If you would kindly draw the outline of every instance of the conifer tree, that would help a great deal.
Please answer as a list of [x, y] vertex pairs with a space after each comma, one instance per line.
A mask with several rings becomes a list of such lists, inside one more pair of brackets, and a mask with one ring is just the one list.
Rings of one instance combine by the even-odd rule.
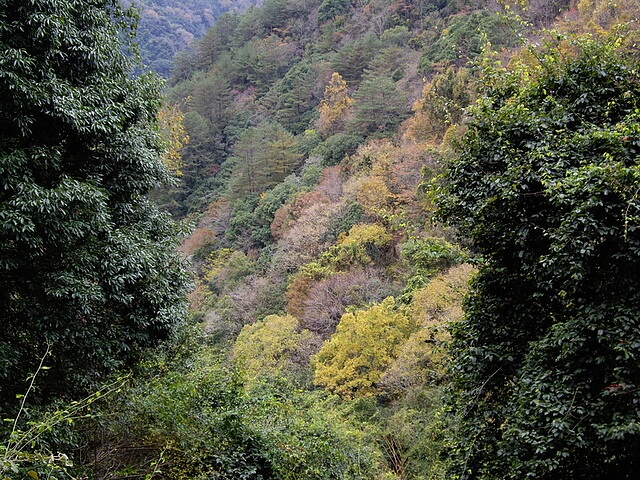
[[229, 194], [231, 198], [237, 198], [247, 194], [259, 194], [279, 183], [299, 165], [302, 156], [298, 151], [298, 144], [295, 137], [278, 124], [265, 122], [255, 127], [248, 128], [242, 135], [235, 147], [232, 161], [235, 162], [231, 180], [229, 186]]
[[369, 74], [362, 82], [355, 94], [354, 116], [351, 122], [351, 127], [363, 134], [378, 132], [388, 132], [399, 124], [407, 116], [408, 108], [406, 95], [398, 89], [394, 81], [388, 77]]

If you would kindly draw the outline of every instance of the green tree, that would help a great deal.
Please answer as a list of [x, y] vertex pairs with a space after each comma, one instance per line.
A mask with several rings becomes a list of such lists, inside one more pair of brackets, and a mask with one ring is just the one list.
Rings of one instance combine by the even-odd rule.
[[[115, 404], [113, 419], [108, 426], [123, 442], [118, 449], [111, 444], [97, 455], [95, 465], [106, 467], [102, 478], [121, 476], [124, 470], [129, 477], [152, 478], [149, 465], [157, 462], [163, 478], [203, 480], [271, 479], [292, 480], [302, 479], [329, 480], [347, 479], [360, 480], [376, 478], [382, 469], [379, 448], [370, 436], [344, 418], [321, 391], [307, 392], [285, 382], [255, 385], [248, 393], [238, 373], [230, 367], [224, 356], [215, 356], [207, 349], [185, 359], [182, 365], [174, 366], [164, 375], [141, 382], [124, 392], [120, 405]], [[127, 448], [132, 439], [144, 444], [143, 448]], [[122, 467], [117, 475], [113, 470], [113, 465]], [[123, 405], [127, 406], [123, 413], [116, 408]]]
[[268, 141], [267, 136], [268, 136], [267, 127], [263, 128], [257, 127], [250, 127], [242, 133], [237, 144], [235, 145], [233, 155], [230, 159], [234, 166], [229, 187], [231, 197], [237, 197], [249, 193], [253, 194], [259, 193], [265, 189], [265, 184], [263, 172], [263, 168], [265, 163], [265, 155], [264, 148]]
[[395, 83], [390, 77], [385, 76], [369, 75], [354, 94], [354, 117], [350, 124], [358, 132], [364, 134], [379, 132], [389, 132], [397, 126], [408, 114], [409, 107], [406, 95], [400, 91]]
[[214, 137], [222, 136], [225, 126], [229, 123], [231, 115], [230, 110], [232, 99], [231, 87], [228, 77], [228, 73], [222, 68], [210, 70], [203, 79], [195, 85], [193, 95], [191, 101], [193, 109], [205, 118], [211, 123], [211, 130], [210, 135]]
[[572, 39], [534, 53], [539, 62], [507, 71], [488, 60], [480, 100], [446, 178], [440, 212], [472, 239], [482, 259], [464, 318], [454, 330], [453, 356], [457, 404], [462, 416], [458, 448], [461, 455], [456, 474], [469, 479], [570, 479], [635, 478], [640, 464], [640, 427], [636, 410], [640, 400], [640, 208], [638, 155], [640, 151], [640, 77], [637, 60], [620, 53], [618, 39], [598, 41], [588, 39]]
[[434, 71], [439, 67], [453, 65], [461, 66], [480, 55], [484, 45], [488, 40], [496, 48], [510, 48], [518, 45], [518, 36], [514, 26], [508, 24], [506, 18], [486, 9], [458, 15], [452, 15], [448, 18], [446, 26], [435, 41], [425, 49], [419, 64], [420, 69], [426, 72]]
[[296, 135], [302, 134], [309, 126], [315, 113], [314, 108], [319, 101], [315, 86], [321, 73], [321, 65], [306, 58], [289, 69], [282, 79], [273, 86], [263, 101], [266, 108], [275, 110], [274, 118], [285, 128]]
[[243, 195], [262, 193], [282, 181], [300, 164], [302, 156], [298, 151], [298, 145], [295, 137], [278, 124], [265, 122], [255, 127], [248, 128], [241, 136], [234, 149], [234, 154], [231, 159], [234, 163], [233, 173], [229, 186], [229, 195], [233, 198], [237, 198]]
[[342, 16], [347, 14], [352, 8], [351, 0], [323, 0], [318, 10], [318, 18], [319, 22], [323, 23], [333, 19], [338, 16]]
[[352, 40], [346, 43], [337, 53], [333, 63], [333, 69], [341, 75], [347, 83], [354, 83], [359, 81], [367, 68], [380, 49], [381, 43], [375, 35], [372, 34], [365, 37]]
[[240, 18], [238, 14], [234, 12], [226, 12], [220, 16], [212, 27], [205, 34], [199, 41], [197, 46], [198, 58], [198, 66], [203, 70], [208, 70], [217, 61], [221, 54], [228, 51], [237, 28]]
[[134, 364], [144, 349], [170, 337], [181, 318], [187, 279], [180, 259], [175, 252], [177, 227], [145, 198], [146, 193], [170, 177], [161, 159], [162, 143], [156, 118], [159, 102], [159, 84], [153, 75], [133, 76], [129, 52], [134, 20], [115, 0], [8, 0], [0, 3], [0, 125], [0, 308], [3, 318], [3, 334], [0, 340], [0, 408], [5, 416], [13, 410], [16, 394], [25, 390], [24, 380], [48, 347], [47, 370], [40, 375], [37, 395], [31, 396], [44, 404], [59, 394], [79, 394], [104, 379], [104, 375]]
[[299, 57], [294, 45], [281, 39], [276, 35], [271, 35], [263, 38], [256, 38], [244, 44], [233, 56], [233, 63], [237, 73], [237, 83], [245, 88], [254, 87], [261, 93], [265, 93], [275, 81], [284, 75]]
[[183, 171], [184, 175], [180, 184], [183, 196], [187, 196], [198, 190], [218, 167], [226, 157], [229, 140], [225, 127], [229, 124], [233, 117], [231, 109], [232, 103], [232, 95], [227, 73], [223, 68], [213, 68], [193, 86], [193, 91], [187, 102], [191, 109], [185, 116], [184, 123], [190, 137], [190, 141], [183, 150], [184, 166]]
[[266, 174], [272, 185], [280, 183], [295, 169], [299, 166], [303, 156], [299, 152], [297, 139], [290, 133], [278, 125], [272, 131], [272, 137], [266, 147], [268, 165], [266, 170]]

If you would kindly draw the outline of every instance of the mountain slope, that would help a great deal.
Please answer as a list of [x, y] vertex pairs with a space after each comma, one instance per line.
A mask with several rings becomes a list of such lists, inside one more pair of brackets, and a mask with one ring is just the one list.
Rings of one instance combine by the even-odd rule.
[[234, 10], [241, 10], [253, 5], [257, 1], [247, 0], [126, 0], [122, 2], [126, 6], [132, 5], [139, 10], [140, 16], [137, 40], [144, 65], [163, 76], [168, 77], [173, 67], [173, 63], [177, 54], [188, 49], [192, 42], [202, 36], [215, 22], [222, 13]]

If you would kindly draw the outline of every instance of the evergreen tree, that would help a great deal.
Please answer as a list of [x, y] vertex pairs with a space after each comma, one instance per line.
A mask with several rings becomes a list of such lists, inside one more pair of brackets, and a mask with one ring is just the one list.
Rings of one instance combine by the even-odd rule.
[[130, 55], [135, 19], [114, 0], [6, 0], [0, 3], [0, 168], [0, 305], [3, 321], [0, 342], [0, 408], [4, 415], [12, 413], [16, 394], [26, 390], [25, 377], [34, 372], [45, 351], [50, 350], [44, 362], [49, 368], [38, 377], [38, 400], [44, 403], [56, 396], [80, 394], [103, 380], [105, 375], [135, 363], [144, 349], [170, 337], [183, 314], [182, 302], [187, 282], [182, 262], [175, 252], [177, 228], [146, 199], [146, 194], [169, 177], [161, 158], [162, 146], [156, 118], [159, 101], [159, 84], [153, 75], [133, 76]]
[[400, 122], [406, 118], [408, 110], [408, 102], [405, 94], [399, 90], [396, 84], [391, 78], [384, 76], [368, 75], [354, 94], [355, 101], [354, 106], [354, 117], [351, 122], [352, 126], [360, 133], [388, 132], [396, 127]]
[[247, 194], [260, 194], [279, 183], [299, 166], [302, 156], [298, 150], [298, 144], [295, 137], [278, 124], [265, 122], [255, 127], [248, 128], [240, 138], [234, 149], [234, 155], [230, 158], [234, 164], [233, 171], [229, 185], [229, 197], [235, 199]]
[[261, 126], [249, 128], [243, 132], [234, 148], [233, 155], [230, 159], [234, 166], [229, 185], [229, 197], [233, 199], [239, 198], [246, 194], [252, 194], [261, 193], [265, 188], [265, 181], [264, 168], [266, 164], [266, 155], [265, 148], [269, 140], [269, 126], [263, 123]]
[[198, 66], [201, 71], [207, 71], [217, 61], [221, 54], [228, 51], [240, 19], [238, 14], [234, 12], [226, 12], [218, 18], [216, 22], [198, 42], [197, 48], [198, 54]]
[[350, 84], [360, 81], [365, 71], [380, 49], [381, 43], [377, 37], [373, 34], [365, 37], [356, 39], [348, 42], [344, 45], [336, 55], [333, 62], [334, 71], [339, 72], [346, 82]]
[[265, 107], [275, 110], [275, 120], [289, 131], [297, 135], [303, 133], [309, 126], [315, 113], [314, 108], [319, 100], [315, 91], [315, 85], [321, 72], [321, 68], [309, 60], [303, 60], [292, 67], [281, 80], [274, 85], [265, 97]]
[[232, 100], [231, 85], [223, 72], [212, 69], [194, 88], [190, 103], [193, 110], [185, 116], [185, 125], [190, 135], [190, 141], [183, 152], [185, 166], [182, 187], [188, 193], [197, 190], [226, 158], [229, 139], [225, 129], [233, 117], [231, 110]]
[[290, 133], [280, 126], [276, 124], [273, 130], [271, 139], [266, 147], [267, 159], [266, 175], [269, 181], [271, 187], [281, 182], [299, 166], [303, 156], [299, 152], [299, 146], [295, 137]]
[[453, 352], [457, 407], [462, 415], [459, 436], [459, 462], [452, 478], [481, 479], [634, 479], [640, 466], [640, 424], [637, 417], [640, 398], [640, 186], [640, 79], [638, 65], [616, 49], [621, 43], [584, 40], [567, 42], [535, 54], [538, 61], [509, 72], [488, 61], [480, 101], [450, 169], [440, 212], [470, 237], [481, 256], [479, 273], [474, 282], [465, 317], [454, 329]]

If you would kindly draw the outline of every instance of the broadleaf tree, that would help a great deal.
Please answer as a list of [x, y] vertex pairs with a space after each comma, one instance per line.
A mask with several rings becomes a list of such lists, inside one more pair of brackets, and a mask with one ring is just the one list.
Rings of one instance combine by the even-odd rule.
[[453, 331], [454, 410], [461, 414], [456, 446], [458, 461], [449, 478], [482, 479], [571, 479], [634, 478], [640, 466], [640, 250], [640, 70], [636, 59], [622, 50], [620, 39], [570, 38], [532, 52], [527, 63], [505, 69], [488, 58], [479, 100], [441, 188], [440, 214], [473, 241], [480, 265], [464, 315]]
[[395, 299], [389, 297], [368, 309], [345, 313], [340, 320], [335, 333], [322, 347], [314, 358], [314, 382], [347, 399], [375, 396], [379, 393], [378, 383], [386, 370], [397, 356], [399, 346], [415, 331], [416, 326], [409, 317], [395, 310]]
[[4, 414], [11, 413], [17, 404], [15, 395], [26, 391], [26, 377], [34, 372], [42, 355], [49, 349], [44, 365], [51, 368], [41, 372], [30, 400], [46, 403], [57, 397], [78, 395], [100, 383], [106, 375], [134, 364], [144, 350], [171, 336], [183, 315], [183, 297], [189, 282], [182, 261], [175, 249], [180, 228], [148, 201], [145, 194], [171, 177], [161, 159], [163, 144], [157, 122], [160, 84], [153, 75], [134, 75], [133, 38], [135, 31], [135, 13], [121, 9], [118, 0], [7, 0], [0, 3], [0, 249], [0, 308], [3, 326], [0, 341], [0, 408]]

